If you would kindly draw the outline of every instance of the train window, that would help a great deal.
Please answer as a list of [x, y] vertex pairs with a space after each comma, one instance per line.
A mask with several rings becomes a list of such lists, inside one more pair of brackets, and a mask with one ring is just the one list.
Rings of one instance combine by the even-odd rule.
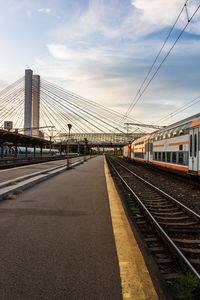
[[162, 157], [162, 161], [165, 162], [165, 152], [163, 152]]
[[180, 136], [181, 135], [185, 132], [181, 129], [180, 131], [179, 131]]
[[192, 156], [192, 135], [190, 135], [190, 156]]
[[176, 163], [176, 152], [172, 152], [172, 163]]
[[146, 142], [144, 142], [144, 151], [145, 153], [148, 152], [148, 143]]
[[180, 151], [183, 150], [183, 145], [179, 145], [179, 149]]
[[151, 141], [150, 146], [150, 152], [152, 155], [153, 151], [153, 143]]
[[178, 162], [179, 164], [183, 164], [183, 152], [179, 152], [178, 157]]
[[161, 161], [161, 152], [159, 152], [158, 155], [158, 160]]
[[199, 131], [198, 140], [198, 149], [200, 152], [200, 133]]
[[167, 152], [167, 162], [170, 162], [171, 154], [171, 152]]
[[154, 155], [154, 159], [157, 160], [157, 152], [155, 152]]
[[194, 137], [194, 155], [196, 158], [197, 152], [197, 134], [195, 134]]

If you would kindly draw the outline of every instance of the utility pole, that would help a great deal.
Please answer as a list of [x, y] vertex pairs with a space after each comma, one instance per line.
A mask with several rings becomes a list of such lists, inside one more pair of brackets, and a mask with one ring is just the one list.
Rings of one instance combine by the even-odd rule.
[[70, 165], [70, 157], [69, 159], [70, 151], [70, 131], [72, 127], [72, 124], [68, 124], [67, 123], [69, 132], [68, 137], [68, 144], [67, 159], [67, 169], [69, 169]]

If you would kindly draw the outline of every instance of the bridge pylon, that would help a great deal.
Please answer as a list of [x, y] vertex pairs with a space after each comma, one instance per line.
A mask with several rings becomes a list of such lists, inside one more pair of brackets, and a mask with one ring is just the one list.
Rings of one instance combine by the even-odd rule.
[[33, 75], [33, 71], [31, 69], [27, 69], [26, 71], [25, 69], [25, 92], [24, 113], [24, 134], [31, 136], [39, 137], [39, 128], [40, 108], [40, 76], [38, 75]]
[[29, 69], [28, 69], [26, 70], [25, 71], [25, 94], [24, 113], [24, 134], [27, 135], [32, 135], [32, 129], [31, 131], [32, 123], [32, 79], [33, 71]]
[[40, 107], [40, 76], [38, 75], [33, 75], [32, 90], [32, 129], [32, 136], [37, 137], [39, 137], [39, 129]]

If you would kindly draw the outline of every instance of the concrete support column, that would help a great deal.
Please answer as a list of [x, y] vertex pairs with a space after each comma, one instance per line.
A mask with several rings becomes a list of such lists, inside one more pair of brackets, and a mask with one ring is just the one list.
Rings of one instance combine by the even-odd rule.
[[28, 155], [28, 146], [26, 144], [25, 149], [25, 157], [29, 156]]
[[34, 145], [34, 158], [36, 155], [36, 145]]
[[15, 149], [15, 158], [17, 158], [18, 154], [17, 144], [14, 145]]
[[40, 109], [40, 76], [38, 75], [33, 75], [32, 93], [32, 127], [35, 129], [32, 129], [32, 136], [39, 137], [39, 127]]
[[1, 158], [5, 157], [4, 156], [4, 146], [5, 145], [1, 144]]
[[43, 149], [42, 145], [40, 145], [40, 155], [42, 158], [42, 149]]
[[32, 136], [31, 126], [32, 128], [32, 70], [28, 69], [26, 70], [25, 71], [25, 99], [24, 116], [24, 134]]

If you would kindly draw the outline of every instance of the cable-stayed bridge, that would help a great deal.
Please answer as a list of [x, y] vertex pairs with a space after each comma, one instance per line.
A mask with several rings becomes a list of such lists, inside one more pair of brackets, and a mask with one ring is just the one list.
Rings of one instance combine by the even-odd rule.
[[[0, 126], [4, 129], [4, 122], [11, 123], [12, 127], [11, 131], [22, 133], [26, 135], [54, 140], [57, 142], [66, 142], [69, 138], [69, 133], [71, 141], [84, 141], [86, 138], [88, 142], [96, 144], [114, 145], [115, 144], [119, 145], [126, 144], [127, 142], [144, 134], [137, 126], [131, 133], [121, 124], [120, 126], [123, 115], [102, 105], [87, 99], [67, 90], [40, 78], [39, 74], [34, 76], [32, 70], [25, 70], [25, 75], [14, 83], [0, 92]], [[131, 122], [136, 121], [130, 118], [126, 120]], [[69, 124], [73, 125], [70, 131]]]

